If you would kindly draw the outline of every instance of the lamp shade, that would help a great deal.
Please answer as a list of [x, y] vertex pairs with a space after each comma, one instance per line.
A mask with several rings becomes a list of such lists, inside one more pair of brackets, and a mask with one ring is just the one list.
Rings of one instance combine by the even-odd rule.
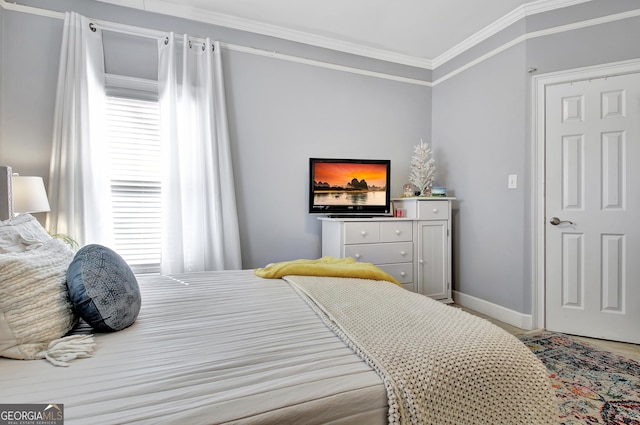
[[24, 176], [14, 175], [12, 178], [12, 189], [13, 207], [14, 213], [25, 213], [46, 212], [50, 211], [50, 207], [46, 193], [43, 178], [36, 176]]

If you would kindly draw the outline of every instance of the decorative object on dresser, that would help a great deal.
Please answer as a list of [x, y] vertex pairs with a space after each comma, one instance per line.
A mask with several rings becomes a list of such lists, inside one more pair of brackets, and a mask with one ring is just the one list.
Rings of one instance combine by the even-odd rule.
[[451, 294], [451, 204], [454, 198], [427, 198], [420, 197], [393, 199], [395, 208], [403, 211], [403, 218], [342, 218], [320, 217], [322, 224], [322, 256], [351, 257], [358, 261], [373, 263], [391, 275], [402, 284], [404, 288], [447, 303], [453, 302]]
[[421, 139], [419, 144], [414, 146], [414, 153], [411, 162], [411, 170], [409, 178], [409, 181], [418, 188], [420, 192], [419, 196], [430, 196], [435, 176], [435, 162], [432, 156], [431, 147]]
[[444, 187], [433, 187], [431, 191], [431, 196], [434, 197], [446, 197], [446, 188]]
[[414, 188], [413, 184], [409, 183], [408, 183], [403, 186], [403, 196], [405, 197], [409, 197], [414, 196]]

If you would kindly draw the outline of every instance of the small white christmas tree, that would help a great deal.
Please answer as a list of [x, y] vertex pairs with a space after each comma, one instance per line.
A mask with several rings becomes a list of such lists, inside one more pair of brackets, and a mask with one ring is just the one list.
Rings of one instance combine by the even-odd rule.
[[420, 144], [414, 146], [414, 154], [411, 160], [411, 172], [409, 177], [409, 181], [420, 190], [420, 196], [430, 196], [435, 174], [435, 162], [432, 157], [430, 146], [420, 139]]

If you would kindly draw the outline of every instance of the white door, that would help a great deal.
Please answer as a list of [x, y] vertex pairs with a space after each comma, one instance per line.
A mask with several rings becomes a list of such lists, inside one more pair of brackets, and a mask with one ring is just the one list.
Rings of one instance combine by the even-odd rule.
[[545, 219], [546, 243], [546, 328], [555, 331], [604, 339], [640, 343], [640, 73], [548, 86], [546, 93], [545, 135], [546, 163], [545, 179], [546, 203]]

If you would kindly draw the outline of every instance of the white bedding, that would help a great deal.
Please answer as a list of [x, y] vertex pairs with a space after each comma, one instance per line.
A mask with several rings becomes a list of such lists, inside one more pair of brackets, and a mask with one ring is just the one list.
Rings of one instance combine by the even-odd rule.
[[381, 378], [333, 333], [324, 324], [288, 283], [279, 279], [266, 280], [256, 277], [251, 271], [191, 274], [172, 278], [154, 276], [138, 278], [142, 294], [142, 308], [136, 324], [120, 332], [96, 335], [97, 346], [93, 357], [72, 362], [68, 368], [58, 368], [45, 361], [23, 361], [0, 358], [0, 403], [64, 403], [65, 424], [209, 424], [213, 423], [290, 424], [350, 423], [371, 425], [387, 423], [387, 396]]

